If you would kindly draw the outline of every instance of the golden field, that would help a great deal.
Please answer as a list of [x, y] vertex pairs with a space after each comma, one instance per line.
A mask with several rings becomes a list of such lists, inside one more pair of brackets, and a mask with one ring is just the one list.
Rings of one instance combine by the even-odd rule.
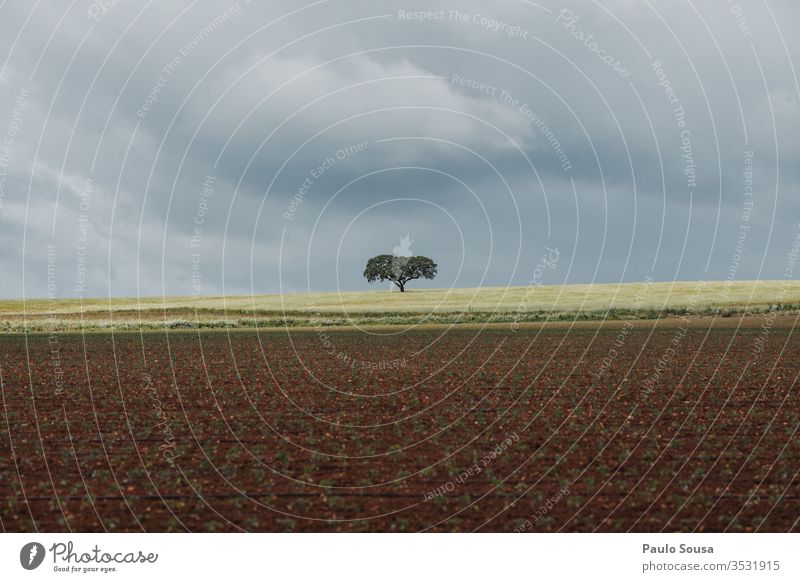
[[800, 281], [742, 281], [736, 282], [641, 282], [618, 284], [468, 288], [409, 290], [405, 293], [383, 291], [303, 293], [247, 296], [86, 299], [37, 299], [0, 301], [0, 332], [120, 329], [294, 327], [444, 323], [519, 323], [548, 321], [622, 319], [655, 319], [680, 315], [698, 316], [719, 314], [758, 313], [770, 310], [800, 311]]

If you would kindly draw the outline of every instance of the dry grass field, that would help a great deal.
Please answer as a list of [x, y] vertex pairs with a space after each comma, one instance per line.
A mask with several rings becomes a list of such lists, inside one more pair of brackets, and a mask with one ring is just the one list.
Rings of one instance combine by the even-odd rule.
[[0, 301], [0, 332], [149, 329], [290, 327], [480, 323], [519, 323], [551, 321], [624, 319], [658, 319], [681, 315], [707, 316], [716, 314], [759, 313], [773, 309], [786, 312], [800, 310], [800, 281], [743, 281], [739, 282], [646, 282], [615, 284], [410, 290], [405, 293], [382, 291], [304, 293], [248, 296], [85, 299], [48, 300], [42, 299]]

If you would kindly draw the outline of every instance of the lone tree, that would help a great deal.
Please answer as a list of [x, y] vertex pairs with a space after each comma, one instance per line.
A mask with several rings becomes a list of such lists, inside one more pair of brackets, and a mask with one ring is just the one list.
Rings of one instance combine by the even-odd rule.
[[426, 257], [420, 256], [405, 257], [390, 255], [380, 255], [369, 259], [363, 276], [371, 283], [378, 281], [382, 282], [388, 280], [397, 285], [401, 292], [405, 292], [405, 286], [409, 281], [423, 278], [432, 279], [436, 276], [438, 268], [435, 262]]

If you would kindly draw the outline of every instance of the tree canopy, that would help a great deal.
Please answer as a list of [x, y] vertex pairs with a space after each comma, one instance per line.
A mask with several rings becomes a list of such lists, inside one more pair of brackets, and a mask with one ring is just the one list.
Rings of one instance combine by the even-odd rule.
[[432, 279], [437, 275], [438, 267], [434, 261], [424, 256], [417, 256], [405, 257], [385, 254], [371, 258], [367, 263], [364, 275], [368, 282], [372, 283], [376, 281], [392, 281], [404, 293], [405, 285], [410, 281], [423, 278]]

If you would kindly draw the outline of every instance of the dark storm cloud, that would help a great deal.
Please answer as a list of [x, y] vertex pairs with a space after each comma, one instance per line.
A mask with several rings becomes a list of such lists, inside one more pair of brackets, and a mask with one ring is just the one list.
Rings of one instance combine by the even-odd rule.
[[[3, 297], [46, 295], [48, 244], [58, 249], [58, 296], [189, 294], [199, 279], [201, 293], [367, 288], [360, 274], [369, 255], [390, 251], [406, 233], [414, 240], [412, 252], [434, 256], [442, 267], [432, 286], [527, 284], [545, 246], [558, 246], [563, 257], [545, 283], [661, 279], [726, 278], [747, 215], [746, 251], [734, 274], [738, 278], [780, 278], [800, 217], [797, 197], [800, 113], [796, 72], [798, 7], [796, 3], [571, 2], [560, 5], [525, 2], [351, 2], [164, 2], [144, 4], [121, 0], [115, 3], [76, 2], [70, 11], [59, 2], [2, 5], [0, 140], [14, 133], [4, 155], [0, 211]], [[745, 169], [751, 151], [753, 198], [746, 197]]]

